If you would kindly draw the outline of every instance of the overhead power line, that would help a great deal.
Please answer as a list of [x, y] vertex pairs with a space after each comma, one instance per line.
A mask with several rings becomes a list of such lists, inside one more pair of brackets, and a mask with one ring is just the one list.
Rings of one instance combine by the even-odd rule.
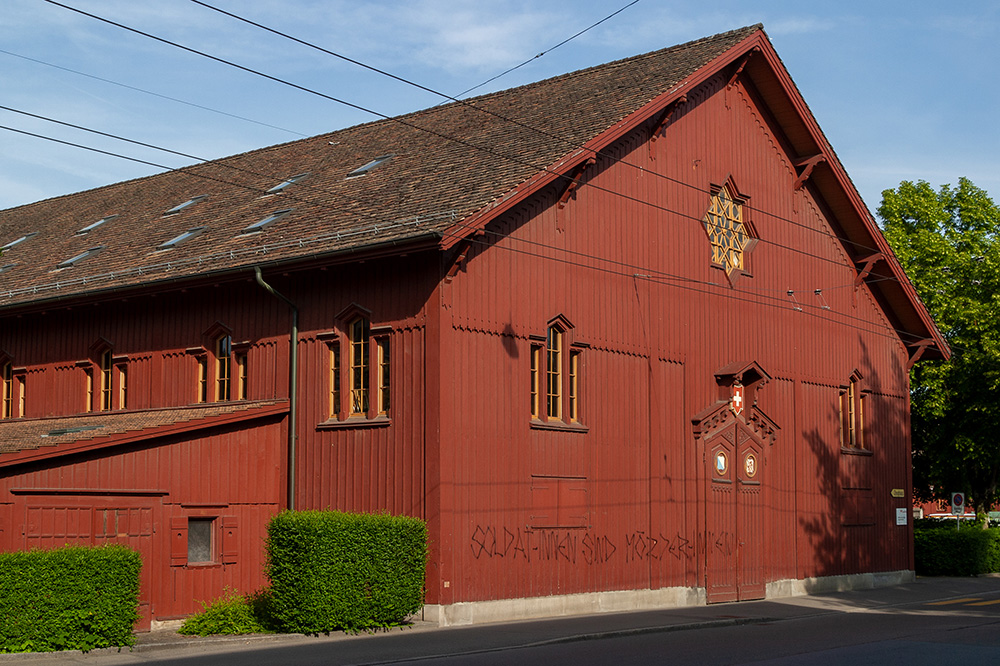
[[[365, 69], [474, 110], [563, 143], [571, 149], [585, 150], [595, 155], [663, 180], [702, 192], [703, 188], [632, 163], [607, 152], [587, 149], [574, 141], [475, 104], [471, 101], [458, 99], [464, 94], [454, 97], [419, 83], [373, 66], [231, 12], [214, 6], [202, 0], [191, 0], [191, 2], [257, 28]], [[747, 209], [810, 231], [835, 237], [843, 243], [870, 253], [876, 253], [879, 249], [830, 233], [823, 232], [807, 224], [748, 205]], [[558, 47], [618, 14], [639, 1], [634, 1], [552, 48]], [[455, 141], [483, 149], [450, 136]], [[514, 159], [499, 153], [491, 153], [507, 159]], [[382, 114], [366, 109], [370, 113], [385, 118]], [[540, 57], [544, 52], [535, 57]]]
[[[454, 142], [529, 166], [541, 172], [549, 173], [574, 183], [574, 179], [520, 159], [500, 153], [494, 150], [411, 123], [399, 118], [393, 118], [381, 113], [296, 84], [235, 63], [106, 19], [52, 0], [46, 0], [47, 2], [129, 31], [262, 77], [336, 102], [431, 134], [443, 139]], [[602, 190], [634, 202], [662, 210], [700, 223], [701, 219], [654, 204], [591, 184], [592, 189]], [[821, 260], [837, 264], [841, 262], [776, 243], [770, 242], [774, 246]], [[836, 237], [831, 234], [791, 220], [785, 220], [829, 237]], [[763, 211], [759, 212], [780, 219], [786, 219]], [[698, 188], [692, 184], [674, 181], [686, 186]], [[847, 239], [839, 239], [843, 242], [852, 243]], [[758, 239], [766, 243], [770, 241]]]
[[454, 97], [461, 98], [467, 94], [509, 74], [577, 38], [594, 28], [609, 20], [620, 13], [639, 2], [639, 0], [634, 0], [616, 11], [568, 38], [528, 59], [523, 62], [500, 73], [483, 82], [460, 93]]
[[[715, 290], [720, 283], [694, 279], [585, 253], [575, 252], [537, 242], [523, 241], [536, 249], [520, 249], [514, 246], [500, 245], [473, 237], [473, 243], [582, 268], [716, 296], [726, 299], [782, 309], [792, 307], [786, 300], [769, 294], [767, 290]], [[809, 308], [809, 315], [830, 321], [844, 327], [885, 337], [890, 337], [886, 332], [870, 325], [868, 321], [846, 313], [838, 312], [839, 321], [827, 309], [806, 303], [797, 303], [799, 311]], [[206, 260], [218, 260], [231, 258], [233, 253], [228, 251], [208, 257], [195, 257], [138, 268], [131, 272], [126, 270], [108, 274], [80, 278], [81, 283], [98, 282], [103, 276], [110, 280], [153, 269], [167, 269], [192, 264], [200, 265]], [[1, 125], [0, 129], [11, 131], [59, 143], [172, 171], [168, 166]], [[334, 233], [329, 232], [313, 237], [285, 240], [280, 245], [296, 246], [332, 237]], [[396, 226], [418, 225], [419, 221], [376, 219], [387, 229], [389, 225]], [[370, 233], [377, 227], [361, 227], [340, 232], [346, 236]], [[275, 246], [265, 244], [243, 249], [240, 254], [249, 255]], [[195, 176], [243, 187], [250, 190], [257, 189], [197, 173], [191, 173]], [[26, 289], [33, 291], [55, 285], [70, 285], [71, 281], [62, 280], [52, 285], [35, 285]], [[911, 332], [890, 328], [898, 337], [917, 339]], [[566, 257], [553, 256], [542, 251], [553, 252]], [[855, 325], [852, 321], [863, 323], [870, 326]], [[10, 294], [21, 293], [17, 290], [9, 290]], [[826, 289], [835, 289], [841, 286], [833, 286]]]
[[0, 49], [0, 53], [32, 62], [63, 71], [127, 89], [213, 113], [276, 130], [296, 135], [304, 138], [308, 135], [292, 130], [205, 106], [192, 102], [169, 96], [97, 76], [2, 49]]
[[[539, 165], [515, 156], [509, 155], [487, 146], [478, 145], [470, 141], [446, 134], [400, 117], [394, 117], [367, 107], [330, 95], [201, 51], [53, 0], [44, 0], [49, 3], [102, 22], [258, 76], [266, 79], [346, 106], [436, 137], [528, 167], [538, 172], [551, 174], [569, 183], [584, 184], [581, 180], [551, 170], [548, 165]], [[701, 219], [607, 188], [590, 183], [589, 187], [629, 201], [679, 215], [700, 223]], [[876, 248], [868, 247], [845, 238], [840, 238], [805, 224], [760, 210], [761, 213], [824, 236], [837, 238], [843, 243], [859, 247], [869, 252], [876, 252]], [[697, 186], [657, 174], [644, 168], [643, 173], [650, 173], [680, 185], [702, 191]], [[799, 250], [803, 254], [828, 261], [834, 261]], [[611, 157], [609, 158], [637, 169], [642, 169]], [[759, 242], [772, 242], [765, 239], [758, 239]]]

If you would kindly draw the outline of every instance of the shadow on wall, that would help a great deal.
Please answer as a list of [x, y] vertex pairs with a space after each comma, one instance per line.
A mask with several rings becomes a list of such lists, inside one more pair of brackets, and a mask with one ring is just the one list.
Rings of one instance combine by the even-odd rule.
[[[906, 371], [897, 361], [884, 378], [878, 375], [866, 345], [862, 343], [862, 360], [855, 370], [861, 379], [858, 398], [863, 404], [857, 411], [860, 425], [856, 442], [851, 444], [847, 426], [846, 388], [851, 374], [845, 373], [843, 387], [821, 387], [832, 395], [820, 408], [823, 414], [819, 425], [799, 434], [813, 456], [799, 463], [799, 475], [813, 486], [798, 519], [807, 544], [799, 542], [800, 552], [807, 547], [812, 561], [800, 553], [800, 574], [803, 578], [907, 570], [912, 569], [912, 521], [909, 514], [910, 460], [910, 438], [907, 426]], [[906, 510], [906, 525], [897, 525], [897, 511], [901, 508]]]

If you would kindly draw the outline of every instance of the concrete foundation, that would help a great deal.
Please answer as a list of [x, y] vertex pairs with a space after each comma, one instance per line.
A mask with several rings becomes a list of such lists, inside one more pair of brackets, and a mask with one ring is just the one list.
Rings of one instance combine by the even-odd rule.
[[[602, 613], [636, 611], [706, 605], [705, 588], [674, 587], [654, 590], [630, 590], [473, 602], [461, 602], [448, 605], [429, 604], [424, 606], [421, 619], [440, 626], [454, 626]], [[915, 579], [914, 571], [895, 571], [776, 581], [766, 585], [766, 598], [771, 599], [859, 589], [870, 589], [912, 583]]]

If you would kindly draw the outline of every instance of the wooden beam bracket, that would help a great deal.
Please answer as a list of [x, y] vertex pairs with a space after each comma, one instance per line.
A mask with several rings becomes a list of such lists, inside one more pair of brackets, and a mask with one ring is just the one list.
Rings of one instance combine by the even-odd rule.
[[922, 356], [926, 350], [934, 344], [933, 340], [928, 339], [924, 339], [910, 346], [912, 352], [907, 365], [907, 371], [911, 370], [914, 365]]
[[576, 167], [569, 177], [569, 182], [558, 202], [558, 209], [564, 208], [568, 200], [574, 193], [580, 184], [580, 179], [587, 168], [596, 163], [596, 158], [592, 156], [586, 159]]
[[454, 278], [462, 268], [469, 252], [473, 244], [473, 239], [467, 239], [459, 248], [444, 279], [445, 283], [451, 283]]
[[876, 253], [856, 261], [855, 265], [862, 267], [854, 281], [854, 289], [856, 291], [871, 272], [875, 264], [885, 258], [882, 253]]
[[793, 191], [799, 191], [810, 177], [813, 171], [816, 166], [827, 161], [823, 154], [818, 154], [799, 161], [794, 166], [801, 167], [802, 169], [795, 182], [793, 187]]
[[675, 111], [683, 104], [687, 102], [687, 95], [683, 94], [667, 106], [655, 122], [651, 130], [650, 140], [654, 143], [670, 120]]

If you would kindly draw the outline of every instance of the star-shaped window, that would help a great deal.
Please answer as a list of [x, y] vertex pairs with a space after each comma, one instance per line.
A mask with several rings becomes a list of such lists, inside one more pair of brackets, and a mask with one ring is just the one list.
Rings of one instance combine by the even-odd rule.
[[746, 260], [757, 239], [751, 225], [745, 220], [744, 213], [745, 198], [735, 194], [735, 189], [728, 183], [713, 193], [708, 211], [703, 219], [703, 223], [710, 242], [712, 263], [725, 271], [731, 283], [743, 275], [748, 275]]

